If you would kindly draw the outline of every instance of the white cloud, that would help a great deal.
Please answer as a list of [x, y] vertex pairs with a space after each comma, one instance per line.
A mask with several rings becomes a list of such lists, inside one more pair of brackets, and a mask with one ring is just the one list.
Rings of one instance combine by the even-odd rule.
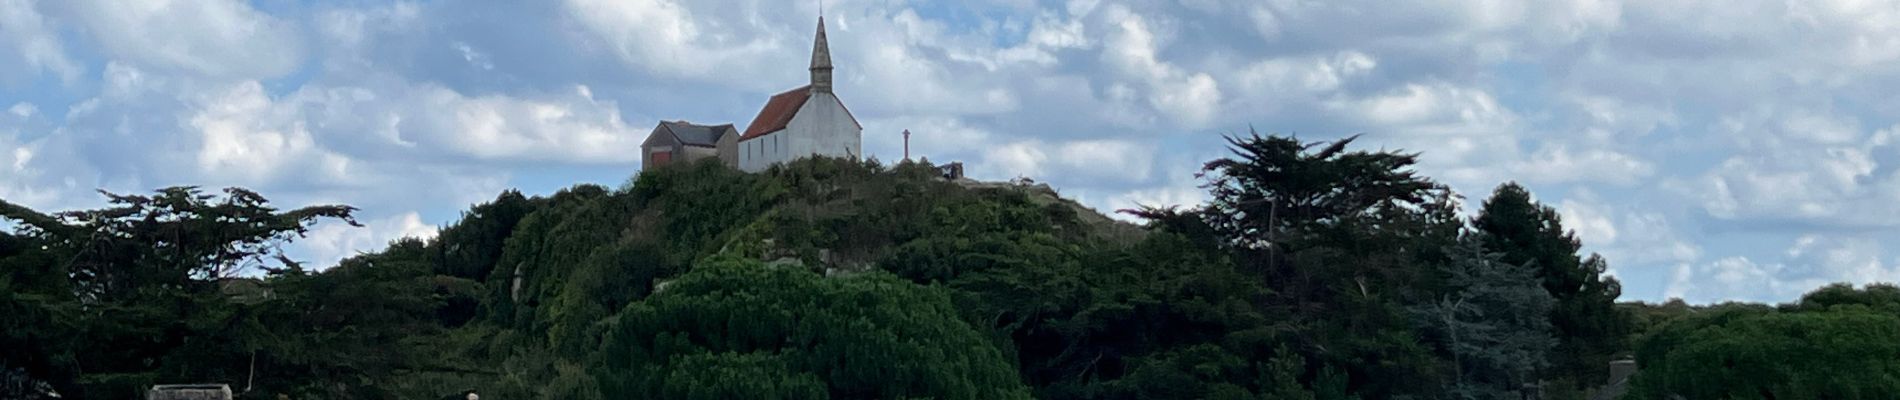
[[[114, 64], [107, 67], [107, 91], [75, 107], [75, 117], [90, 121], [109, 121], [126, 114], [143, 120], [138, 125], [82, 126], [71, 132], [84, 142], [128, 149], [172, 149], [178, 154], [190, 154], [199, 176], [248, 184], [279, 182], [293, 178], [311, 183], [342, 183], [365, 171], [355, 169], [353, 159], [429, 161], [462, 160], [511, 162], [550, 161], [585, 164], [632, 164], [645, 130], [628, 126], [614, 101], [598, 99], [583, 85], [565, 93], [515, 96], [495, 95], [470, 96], [433, 84], [411, 84], [393, 80], [368, 80], [358, 84], [311, 83], [289, 94], [273, 97], [256, 81], [216, 84], [155, 78], [136, 68]], [[143, 131], [133, 139], [144, 143], [126, 143], [116, 135], [131, 134], [128, 129]], [[147, 165], [150, 169], [167, 170], [176, 165]], [[175, 134], [165, 127], [177, 127], [186, 134]]]
[[[604, 41], [625, 63], [639, 67], [660, 76], [715, 80], [733, 76], [759, 76], [756, 72], [781, 72], [760, 61], [778, 59], [766, 56], [791, 43], [811, 43], [807, 40], [785, 40], [773, 35], [758, 35], [743, 37], [727, 30], [743, 28], [739, 25], [719, 25], [701, 26], [710, 20], [694, 14], [691, 6], [672, 0], [566, 0], [561, 4], [568, 16], [593, 35]], [[755, 7], [745, 11], [758, 13]], [[810, 37], [809, 33], [795, 37]], [[765, 76], [785, 76], [781, 73]], [[774, 32], [787, 35], [792, 32]]]
[[1758, 263], [1746, 257], [1735, 256], [1723, 258], [1710, 263], [1696, 264], [1682, 264], [1677, 267], [1675, 274], [1664, 293], [1665, 297], [1682, 299], [1694, 303], [1712, 303], [1724, 301], [1770, 301], [1795, 298], [1807, 290], [1828, 283], [1818, 279], [1789, 280], [1779, 275], [1783, 265]]
[[1482, 89], [1440, 83], [1436, 84], [1408, 84], [1397, 90], [1347, 103], [1335, 103], [1334, 107], [1344, 107], [1375, 122], [1396, 126], [1417, 126], [1430, 133], [1451, 133], [1476, 127], [1487, 128], [1505, 127], [1515, 122], [1516, 118], [1513, 112], [1499, 103], [1494, 96]]
[[402, 1], [385, 6], [362, 9], [336, 9], [326, 10], [314, 16], [315, 26], [329, 44], [350, 48], [362, 45], [374, 34], [400, 29], [415, 24], [422, 15], [421, 7], [412, 2]]
[[1276, 16], [1274, 11], [1263, 5], [1259, 5], [1248, 10], [1248, 15], [1254, 24], [1254, 28], [1259, 35], [1264, 39], [1270, 40], [1277, 39], [1281, 34], [1281, 23], [1278, 16]]
[[1046, 176], [1044, 168], [1049, 156], [1043, 149], [1042, 143], [1031, 141], [1021, 141], [1012, 143], [994, 146], [985, 152], [983, 164], [975, 166], [976, 171], [971, 172], [988, 179]]
[[907, 130], [912, 132], [910, 139], [910, 152], [914, 159], [930, 159], [937, 163], [950, 162], [983, 154], [991, 143], [992, 135], [989, 131], [971, 126], [961, 119], [945, 116], [907, 117], [892, 118], [861, 121], [865, 127], [864, 142], [866, 153], [892, 163], [904, 157], [904, 138], [901, 133]]
[[950, 35], [943, 23], [924, 19], [913, 10], [906, 9], [892, 19], [907, 36], [906, 45], [927, 48], [935, 47], [943, 50], [945, 58], [951, 61], [973, 64], [988, 72], [1020, 67], [1039, 68], [1055, 67], [1060, 61], [1057, 52], [1074, 49], [1085, 49], [1095, 46], [1095, 40], [1089, 36], [1086, 24], [1081, 19], [1061, 18], [1047, 11], [1036, 16], [1020, 43], [1013, 46], [999, 47], [991, 41], [971, 40]]
[[[1701, 247], [1683, 237], [1677, 232], [1667, 216], [1657, 211], [1606, 202], [1591, 190], [1580, 190], [1567, 198], [1557, 201], [1556, 205], [1565, 227], [1573, 230], [1584, 246], [1584, 251], [1600, 254], [1609, 261], [1610, 273], [1628, 282], [1635, 279], [1648, 279], [1658, 273], [1655, 269], [1689, 264], [1698, 261], [1703, 253]], [[1654, 294], [1640, 293], [1635, 295], [1649, 296]]]
[[1086, 15], [1091, 13], [1101, 4], [1103, 0], [1068, 0], [1065, 7], [1069, 14], [1074, 15]]
[[1614, 243], [1615, 247], [1605, 252], [1612, 256], [1616, 256], [1615, 260], [1628, 265], [1648, 265], [1664, 263], [1680, 263], [1698, 260], [1703, 253], [1702, 247], [1683, 238], [1676, 232], [1674, 226], [1664, 214], [1656, 211], [1630, 213], [1624, 216], [1622, 224], [1626, 240]]
[[1539, 150], [1523, 160], [1518, 161], [1512, 168], [1518, 176], [1527, 181], [1545, 183], [1598, 182], [1629, 185], [1644, 181], [1654, 173], [1654, 164], [1631, 155], [1604, 149], [1574, 150], [1564, 145], [1550, 145]]
[[182, 71], [209, 77], [248, 79], [278, 77], [296, 70], [302, 58], [303, 40], [292, 23], [259, 11], [241, 0], [153, 0], [130, 2], [102, 0], [77, 0], [66, 3], [87, 32], [114, 57], [145, 67]]
[[1116, 25], [1108, 37], [1104, 60], [1116, 68], [1120, 73], [1145, 85], [1149, 102], [1156, 109], [1170, 116], [1173, 121], [1191, 128], [1207, 125], [1220, 109], [1222, 94], [1217, 81], [1209, 74], [1186, 71], [1160, 58], [1158, 54], [1165, 42], [1159, 38], [1142, 16], [1120, 6], [1112, 6], [1107, 16]]
[[1094, 42], [1087, 33], [1085, 27], [1080, 20], [1059, 20], [1045, 14], [1037, 19], [1031, 31], [1027, 36], [1024, 46], [1042, 49], [1053, 49], [1086, 48], [1092, 46]]
[[1611, 218], [1610, 211], [1600, 205], [1586, 203], [1572, 199], [1567, 199], [1560, 202], [1556, 208], [1560, 211], [1561, 218], [1567, 228], [1574, 230], [1580, 240], [1584, 243], [1604, 246], [1616, 244], [1617, 236], [1617, 229]]
[[[1320, 48], [1358, 46], [1426, 51], [1462, 62], [1493, 62], [1566, 45], [1617, 31], [1623, 25], [1625, 4], [1611, 0], [1582, 0], [1525, 3], [1508, 1], [1420, 1], [1399, 3], [1371, 1], [1340, 1], [1314, 2], [1290, 0], [1266, 0], [1252, 3], [1241, 11], [1232, 12], [1235, 25], [1271, 44], [1311, 45]], [[1349, 25], [1354, 29], [1337, 29]]]
[[1349, 79], [1363, 77], [1377, 67], [1377, 60], [1370, 55], [1356, 51], [1341, 51], [1329, 57], [1276, 58], [1259, 61], [1244, 69], [1238, 74], [1237, 85], [1246, 93], [1265, 97], [1285, 99], [1292, 96], [1291, 101], [1310, 101], [1313, 99], [1294, 96], [1298, 94], [1321, 94], [1333, 92]]
[[250, 186], [297, 182], [322, 185], [347, 185], [364, 183], [362, 179], [375, 172], [352, 167], [356, 160], [337, 149], [326, 148], [316, 141], [320, 135], [339, 135], [337, 131], [324, 131], [327, 124], [301, 113], [320, 106], [306, 103], [294, 96], [289, 99], [272, 99], [258, 82], [248, 81], [224, 86], [206, 88], [204, 92], [187, 94], [187, 102], [179, 117], [182, 128], [191, 134], [179, 139], [194, 139], [198, 179]]
[[69, 83], [78, 78], [84, 68], [67, 54], [53, 24], [37, 8], [37, 0], [0, 0], [0, 55], [6, 55], [11, 61], [0, 64], [0, 83], [11, 83], [17, 76], [33, 74], [40, 70], [48, 71]]
[[15, 147], [11, 159], [13, 173], [20, 174], [27, 172], [27, 165], [31, 162], [33, 155], [32, 150], [26, 147], [17, 145], [12, 145]]
[[1478, 193], [1516, 175], [1496, 166], [1510, 165], [1520, 158], [1516, 130], [1520, 128], [1518, 114], [1503, 105], [1486, 90], [1442, 83], [1429, 84], [1411, 83], [1369, 97], [1332, 99], [1323, 103], [1326, 109], [1348, 120], [1359, 121], [1356, 126], [1368, 135], [1358, 143], [1422, 152], [1420, 170], [1466, 193]]
[[1811, 110], [1800, 110], [1784, 116], [1781, 122], [1784, 136], [1810, 141], [1820, 144], [1833, 145], [1843, 145], [1855, 143], [1862, 137], [1862, 131], [1857, 120], [1836, 114], [1816, 112]]
[[1153, 167], [1155, 154], [1151, 151], [1152, 147], [1127, 140], [1101, 139], [1050, 143], [1039, 140], [1018, 141], [991, 148], [985, 152], [982, 163], [974, 167], [977, 175], [994, 179], [1005, 179], [1021, 176], [1040, 179], [1059, 177], [1081, 182], [1100, 181], [1131, 183], [1148, 181]]
[[457, 154], [484, 160], [507, 161], [556, 161], [587, 163], [629, 163], [639, 159], [636, 150], [646, 131], [626, 124], [613, 100], [596, 99], [586, 86], [577, 86], [571, 93], [518, 98], [499, 95], [469, 96], [437, 85], [419, 84], [394, 92], [354, 86], [325, 88], [308, 92], [326, 113], [324, 122], [345, 126], [357, 119], [377, 121], [391, 140], [419, 143], [427, 148], [447, 149]]
[[1090, 177], [1136, 181], [1145, 181], [1149, 178], [1154, 156], [1153, 147], [1125, 140], [1102, 139], [1077, 141], [1064, 143], [1057, 147], [1054, 155], [1055, 161], [1067, 168], [1069, 172], [1086, 177]]
[[69, 147], [65, 146], [55, 138], [48, 138], [37, 132], [45, 123], [44, 118], [29, 104], [22, 103], [10, 108], [8, 112], [0, 115], [0, 199], [34, 208], [40, 208], [65, 203], [72, 197], [94, 195], [87, 188], [77, 186], [68, 174], [83, 173], [89, 168], [71, 159], [66, 151]]
[[1586, 94], [1571, 93], [1564, 95], [1567, 105], [1587, 118], [1579, 123], [1585, 126], [1582, 139], [1598, 143], [1626, 143], [1643, 137], [1660, 128], [1675, 126], [1681, 122], [1678, 116], [1670, 110], [1611, 97]]
[[1888, 259], [1880, 246], [1871, 239], [1823, 235], [1804, 235], [1795, 239], [1782, 260], [1774, 262], [1758, 262], [1745, 257], [1729, 257], [1705, 264], [1682, 264], [1666, 290], [1666, 295], [1700, 303], [1728, 300], [1787, 301], [1827, 284], [1843, 282], [1857, 284], [1881, 282], [1900, 282], [1900, 264]]
[[1883, 246], [1871, 239], [1825, 235], [1808, 235], [1797, 239], [1797, 245], [1788, 252], [1792, 259], [1803, 261], [1810, 269], [1796, 273], [1815, 276], [1829, 281], [1861, 283], [1882, 282], [1900, 282], [1900, 266], [1887, 259]]
[[0, 174], [0, 199], [28, 204], [43, 203], [50, 194], [45, 192], [46, 188], [37, 188], [35, 184], [38, 176], [38, 171], [31, 169], [35, 150], [26, 143], [22, 143], [17, 139], [18, 133], [0, 124], [0, 148], [8, 148], [13, 150], [0, 153], [0, 165], [5, 165], [4, 174]]
[[1900, 198], [1891, 196], [1900, 177], [1875, 175], [1879, 168], [1871, 149], [1841, 146], [1799, 145], [1783, 142], [1781, 147], [1730, 156], [1687, 188], [1692, 196], [1701, 200], [1702, 206], [1710, 215], [1724, 219], [1750, 219], [1761, 218], [1803, 220], [1846, 225], [1888, 225], [1900, 223], [1900, 214], [1887, 210], [1886, 205]]
[[[270, 95], [260, 82], [213, 83], [113, 64], [107, 67], [101, 94], [76, 105], [64, 125], [24, 143], [0, 120], [0, 148], [14, 149], [0, 154], [0, 184], [0, 197], [48, 210], [82, 208], [97, 202], [92, 187], [132, 194], [170, 185], [241, 186], [256, 190], [284, 207], [338, 203], [362, 207], [364, 220], [383, 221], [393, 217], [389, 210], [452, 209], [490, 197], [510, 185], [510, 163], [546, 162], [561, 165], [619, 165], [631, 172], [643, 130], [627, 127], [613, 102], [594, 98], [584, 87], [557, 94], [510, 96], [496, 94], [471, 96], [430, 84], [411, 84], [368, 77], [359, 86], [312, 82], [288, 94]], [[403, 221], [374, 223], [370, 234], [348, 233], [335, 226], [300, 248], [316, 254], [321, 266], [356, 251], [376, 248], [394, 237], [419, 233], [416, 214]]]
[[37, 113], [37, 107], [32, 104], [22, 102], [9, 107], [8, 112], [22, 118], [30, 117]]
[[490, 56], [483, 52], [474, 48], [466, 42], [454, 42], [451, 47], [460, 53], [465, 61], [471, 65], [486, 70], [493, 70], [495, 66]]
[[[901, 42], [868, 42], [873, 44], [855, 49], [865, 51], [864, 63], [845, 67], [841, 73], [863, 78], [852, 82], [854, 86], [838, 88], [842, 97], [857, 97], [872, 104], [876, 109], [903, 112], [929, 112], [963, 114], [983, 114], [1013, 111], [1020, 105], [1011, 91], [979, 83], [974, 84], [955, 78], [958, 72], [941, 62], [923, 54], [924, 49]], [[806, 79], [786, 84], [804, 84]]]
[[341, 74], [375, 70], [379, 66], [378, 57], [369, 54], [367, 50], [383, 40], [412, 33], [429, 26], [421, 21], [423, 14], [422, 7], [412, 2], [404, 1], [383, 6], [358, 9], [343, 8], [324, 10], [311, 17], [311, 24], [319, 39], [319, 45], [324, 48], [320, 64], [327, 70]]
[[333, 221], [323, 222], [309, 232], [307, 236], [297, 241], [301, 248], [292, 252], [291, 257], [310, 266], [324, 268], [335, 265], [338, 261], [364, 253], [380, 250], [395, 240], [403, 238], [433, 239], [438, 233], [437, 227], [423, 222], [418, 212], [408, 212], [389, 217], [365, 221], [360, 228]]
[[1536, 3], [1550, 9], [1545, 12], [1538, 12], [1524, 23], [1527, 27], [1538, 33], [1540, 39], [1548, 42], [1563, 43], [1573, 42], [1585, 37], [1613, 31], [1621, 26], [1624, 3], [1616, 0], [1577, 0], [1560, 2]]
[[1843, 57], [1851, 66], [1862, 67], [1878, 65], [1900, 59], [1900, 14], [1900, 10], [1878, 1], [1845, 0], [1819, 1], [1790, 3], [1788, 18], [1802, 23], [1803, 27], [1827, 30], [1848, 40], [1833, 45], [1845, 47]]

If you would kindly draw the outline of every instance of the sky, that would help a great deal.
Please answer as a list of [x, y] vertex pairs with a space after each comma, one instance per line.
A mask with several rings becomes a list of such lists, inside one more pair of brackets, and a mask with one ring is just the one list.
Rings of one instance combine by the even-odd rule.
[[[1858, 0], [1468, 1], [1136, 0], [830, 0], [824, 6], [839, 94], [865, 127], [864, 152], [887, 161], [902, 158], [901, 130], [912, 130], [912, 152], [938, 162], [962, 161], [977, 179], [1033, 178], [1102, 211], [1145, 205], [1195, 204], [1206, 198], [1192, 174], [1203, 161], [1226, 155], [1221, 136], [1258, 130], [1321, 141], [1362, 133], [1358, 148], [1422, 152], [1420, 170], [1462, 193], [1469, 212], [1501, 182], [1520, 181], [1560, 213], [1590, 251], [1607, 257], [1627, 300], [1788, 301], [1825, 283], [1900, 281], [1900, 253], [1883, 247], [1900, 235], [1900, 2]], [[0, 198], [48, 211], [101, 206], [98, 189], [135, 194], [173, 185], [252, 188], [282, 206], [341, 203], [360, 207], [364, 228], [325, 223], [290, 249], [297, 258], [323, 265], [406, 236], [429, 237], [468, 208], [510, 188], [543, 195], [581, 182], [619, 186], [640, 169], [638, 145], [660, 120], [746, 124], [771, 94], [805, 85], [819, 3], [790, 0], [305, 1], [301, 0], [0, 0]]]

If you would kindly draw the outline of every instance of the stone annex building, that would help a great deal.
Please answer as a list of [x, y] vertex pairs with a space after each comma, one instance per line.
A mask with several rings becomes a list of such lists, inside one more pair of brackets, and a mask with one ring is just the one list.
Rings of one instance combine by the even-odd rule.
[[820, 16], [810, 66], [810, 84], [773, 95], [742, 133], [732, 125], [700, 125], [682, 121], [662, 121], [642, 144], [642, 168], [650, 168], [714, 157], [727, 165], [748, 172], [762, 171], [773, 165], [811, 156], [854, 158], [862, 155], [861, 141], [863, 128], [833, 91], [833, 68], [823, 18]]

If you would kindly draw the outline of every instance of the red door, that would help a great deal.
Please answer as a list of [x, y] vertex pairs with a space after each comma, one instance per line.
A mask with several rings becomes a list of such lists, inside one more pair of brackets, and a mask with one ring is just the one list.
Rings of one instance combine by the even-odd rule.
[[672, 158], [672, 152], [669, 151], [665, 152], [651, 153], [651, 165], [646, 167], [658, 167], [666, 165], [670, 163]]

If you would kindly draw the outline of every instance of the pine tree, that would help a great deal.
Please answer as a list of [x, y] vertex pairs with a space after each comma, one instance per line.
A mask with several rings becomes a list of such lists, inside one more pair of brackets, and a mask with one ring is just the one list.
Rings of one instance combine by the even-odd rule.
[[1452, 291], [1437, 302], [1413, 309], [1421, 325], [1437, 335], [1452, 357], [1454, 371], [1450, 391], [1456, 397], [1470, 399], [1519, 399], [1521, 388], [1538, 380], [1537, 371], [1547, 364], [1548, 351], [1556, 344], [1547, 317], [1555, 301], [1539, 284], [1532, 269], [1525, 266], [1501, 262], [1498, 254], [1486, 252], [1475, 238], [1467, 238], [1451, 251], [1451, 261], [1441, 268]]
[[1550, 322], [1560, 340], [1552, 359], [1554, 365], [1548, 378], [1578, 382], [1600, 382], [1606, 379], [1607, 364], [1616, 353], [1625, 349], [1630, 318], [1615, 308], [1615, 301], [1620, 295], [1620, 285], [1613, 277], [1603, 276], [1608, 262], [1599, 256], [1579, 257], [1581, 242], [1563, 227], [1557, 209], [1534, 202], [1526, 188], [1514, 183], [1507, 183], [1498, 187], [1471, 224], [1481, 233], [1485, 250], [1500, 253], [1500, 262], [1516, 265], [1526, 265], [1534, 269], [1544, 288], [1557, 301], [1550, 314]]

